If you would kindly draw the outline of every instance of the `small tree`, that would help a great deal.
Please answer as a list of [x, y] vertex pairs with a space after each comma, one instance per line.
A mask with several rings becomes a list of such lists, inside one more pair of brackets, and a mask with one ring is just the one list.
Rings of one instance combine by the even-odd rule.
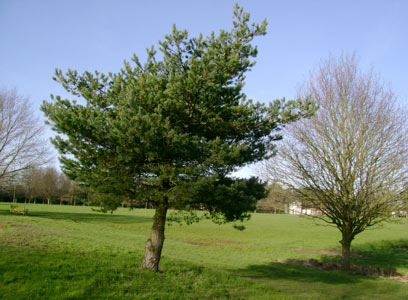
[[293, 196], [293, 191], [285, 189], [279, 184], [274, 182], [268, 186], [267, 191], [268, 189], [267, 197], [263, 198], [264, 199], [259, 200], [256, 207], [258, 212], [280, 213], [284, 213], [288, 211], [291, 203], [292, 203], [298, 200]]
[[61, 173], [58, 174], [57, 182], [58, 192], [58, 196], [60, 204], [64, 202], [68, 203], [72, 203], [73, 197], [72, 190], [73, 192], [72, 182], [65, 174]]
[[280, 138], [277, 132], [282, 124], [310, 113], [312, 107], [309, 103], [305, 106], [298, 102], [277, 101], [269, 106], [247, 100], [242, 91], [244, 75], [255, 63], [250, 59], [256, 56], [257, 50], [251, 43], [254, 37], [265, 34], [266, 23], [249, 25], [249, 15], [236, 5], [234, 12], [235, 19], [233, 29], [204, 37], [189, 38], [187, 31], [180, 31], [173, 27], [173, 32], [160, 43], [161, 60], [156, 59], [156, 52], [152, 47], [148, 52], [147, 62], [142, 66], [137, 57], [133, 57], [134, 67], [126, 62], [123, 70], [115, 74], [104, 75], [97, 72], [80, 75], [70, 69], [65, 75], [57, 69], [55, 79], [62, 84], [67, 91], [86, 100], [85, 105], [58, 97], [52, 102], [44, 102], [42, 109], [57, 132], [63, 134], [55, 138], [54, 143], [62, 155], [60, 160], [64, 171], [70, 178], [85, 183], [100, 194], [105, 208], [113, 209], [120, 205], [124, 197], [149, 203], [155, 208], [155, 212], [151, 236], [147, 242], [142, 267], [157, 272], [164, 240], [164, 232], [168, 208], [192, 212], [181, 216], [189, 223], [200, 219], [193, 213], [195, 209], [206, 209], [209, 217], [218, 222], [241, 220], [249, 217], [247, 212], [254, 209], [256, 201], [264, 196], [264, 186], [254, 178], [248, 180], [231, 178], [227, 175], [238, 168], [265, 157], [271, 142]]
[[30, 203], [32, 200], [35, 204], [36, 203], [36, 199], [39, 195], [39, 183], [41, 179], [41, 171], [39, 168], [31, 167], [26, 169], [22, 172], [22, 183], [24, 187], [24, 189], [25, 199]]
[[42, 169], [41, 170], [41, 175], [39, 185], [39, 192], [41, 197], [47, 201], [47, 204], [52, 204], [53, 200], [55, 200], [59, 197], [60, 193], [59, 185], [58, 184], [59, 174], [57, 170], [55, 168], [51, 167], [47, 167]]
[[44, 127], [38, 117], [36, 117], [28, 99], [18, 95], [16, 90], [8, 91], [4, 89], [0, 89], [0, 180], [5, 181], [9, 177], [13, 176], [18, 172], [29, 167], [42, 165], [50, 161], [50, 153], [47, 147], [48, 143], [44, 137]]
[[313, 207], [320, 210], [323, 215], [318, 217], [337, 226], [342, 235], [342, 266], [345, 271], [350, 269], [350, 248], [353, 238], [367, 228], [389, 218], [392, 211], [400, 210], [395, 206], [399, 204], [394, 195], [399, 195], [407, 178], [407, 168], [408, 148], [407, 115], [398, 107], [393, 93], [381, 83], [376, 75], [371, 71], [364, 73], [359, 70], [356, 56], [342, 56], [337, 59], [332, 57], [325, 61], [303, 86], [300, 91], [300, 97], [312, 97], [321, 107], [311, 119], [303, 119], [287, 127], [287, 141], [281, 144], [278, 150], [279, 155], [263, 165], [263, 169], [269, 171], [270, 177], [281, 182], [293, 189]]

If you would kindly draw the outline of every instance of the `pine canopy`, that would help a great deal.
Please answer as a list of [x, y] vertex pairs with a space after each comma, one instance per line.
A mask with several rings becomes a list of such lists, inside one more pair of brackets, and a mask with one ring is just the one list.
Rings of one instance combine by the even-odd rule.
[[[234, 12], [234, 21], [232, 30], [190, 38], [187, 31], [180, 31], [174, 26], [171, 34], [166, 35], [156, 51], [153, 47], [147, 50], [147, 60], [143, 65], [135, 54], [130, 62], [125, 62], [123, 69], [116, 73], [85, 72], [81, 74], [69, 69], [65, 74], [57, 69], [54, 79], [78, 100], [70, 100], [52, 96], [51, 102], [44, 101], [42, 108], [57, 135], [52, 141], [61, 154], [60, 161], [64, 171], [69, 177], [87, 185], [97, 192], [109, 195], [118, 195], [150, 202], [155, 207], [162, 204], [178, 209], [206, 209], [214, 216], [219, 216], [228, 221], [245, 217], [245, 212], [255, 207], [256, 200], [264, 196], [264, 186], [256, 179], [236, 179], [228, 177], [231, 172], [250, 163], [262, 160], [274, 151], [273, 141], [280, 140], [279, 131], [284, 123], [309, 115], [313, 109], [313, 104], [294, 101], [276, 100], [268, 106], [247, 99], [242, 90], [246, 73], [254, 66], [257, 48], [251, 44], [253, 37], [266, 34], [266, 20], [259, 24], [249, 24], [249, 15], [236, 5]], [[106, 197], [105, 208], [112, 209], [119, 204], [114, 197]]]

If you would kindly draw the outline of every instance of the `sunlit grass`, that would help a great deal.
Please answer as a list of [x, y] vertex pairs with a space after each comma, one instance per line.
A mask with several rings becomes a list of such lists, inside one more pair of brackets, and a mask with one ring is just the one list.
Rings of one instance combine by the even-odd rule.
[[[303, 259], [313, 258], [333, 260], [339, 259], [328, 254], [340, 249], [340, 235], [336, 229], [303, 217], [284, 215], [254, 214], [243, 232], [233, 229], [231, 224], [219, 226], [207, 221], [190, 226], [174, 224], [167, 228], [160, 274], [137, 269], [143, 256], [144, 245], [150, 233], [152, 210], [139, 209], [131, 211], [120, 208], [112, 214], [104, 214], [86, 207], [35, 205], [25, 205], [29, 210], [29, 216], [9, 215], [9, 204], [1, 203], [0, 208], [0, 299], [351, 299], [408, 299], [408, 284], [387, 278], [372, 278], [346, 274], [335, 271], [325, 271], [282, 263], [288, 258]], [[360, 254], [353, 258], [353, 263], [374, 265], [379, 267], [396, 269], [400, 273], [408, 273], [408, 221], [402, 218], [399, 224], [385, 224], [381, 227], [363, 233], [353, 242], [352, 250]]]

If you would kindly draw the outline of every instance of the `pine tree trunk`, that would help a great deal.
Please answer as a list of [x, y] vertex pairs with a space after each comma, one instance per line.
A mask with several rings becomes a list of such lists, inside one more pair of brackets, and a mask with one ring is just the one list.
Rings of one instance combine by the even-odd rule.
[[162, 204], [157, 207], [155, 211], [154, 220], [152, 228], [151, 237], [147, 241], [145, 248], [145, 255], [141, 267], [143, 269], [148, 269], [157, 272], [158, 270], [161, 254], [162, 249], [165, 237], [164, 235], [165, 227], [166, 217], [168, 206]]
[[350, 256], [351, 252], [350, 250], [351, 246], [352, 236], [350, 232], [343, 232], [342, 235], [342, 239], [340, 242], [342, 245], [342, 270], [345, 271], [350, 271]]

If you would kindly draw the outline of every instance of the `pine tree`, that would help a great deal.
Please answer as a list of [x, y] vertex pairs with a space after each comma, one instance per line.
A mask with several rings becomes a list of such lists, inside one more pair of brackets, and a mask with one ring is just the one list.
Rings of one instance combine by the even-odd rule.
[[[208, 216], [217, 222], [243, 220], [249, 217], [247, 212], [255, 208], [256, 201], [265, 195], [264, 185], [255, 178], [247, 179], [236, 179], [228, 177], [231, 172], [249, 163], [263, 160], [272, 149], [271, 142], [281, 138], [278, 132], [283, 123], [299, 118], [313, 110], [313, 105], [292, 101], [276, 101], [268, 106], [248, 100], [242, 91], [246, 72], [254, 66], [253, 58], [257, 55], [257, 48], [250, 44], [254, 37], [266, 34], [266, 22], [249, 25], [249, 14], [235, 5], [233, 28], [230, 32], [222, 30], [217, 34], [189, 38], [187, 31], [179, 31], [174, 25], [172, 32], [159, 43], [160, 57], [152, 46], [147, 52], [148, 58], [143, 65], [134, 54], [133, 63], [125, 62], [123, 69], [118, 73], [105, 75], [98, 72], [79, 75], [77, 71], [69, 70], [64, 74], [58, 69], [54, 78], [69, 92], [86, 102], [63, 99], [58, 96], [51, 96], [52, 101], [43, 103], [42, 108], [54, 129], [59, 135], [52, 141], [61, 153], [60, 159], [64, 172], [72, 179], [85, 183], [99, 193], [122, 195], [149, 203], [155, 208], [155, 212], [151, 236], [147, 243], [142, 267], [157, 271], [164, 239], [164, 232], [168, 209], [172, 208], [193, 213], [181, 215], [189, 223], [198, 219], [194, 209], [206, 209]], [[116, 197], [106, 197], [105, 209], [113, 209], [119, 205]]]

